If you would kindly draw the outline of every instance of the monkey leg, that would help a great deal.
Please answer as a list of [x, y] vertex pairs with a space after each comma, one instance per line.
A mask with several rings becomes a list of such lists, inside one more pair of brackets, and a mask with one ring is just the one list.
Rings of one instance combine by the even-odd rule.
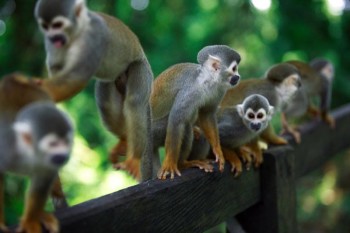
[[239, 176], [242, 172], [242, 163], [239, 158], [235, 150], [224, 147], [222, 147], [223, 155], [228, 162], [230, 163], [231, 167], [231, 172], [233, 172], [235, 177]]
[[[117, 167], [128, 171], [139, 179], [141, 178], [140, 169], [140, 161], [143, 156], [148, 158], [143, 158], [143, 160], [148, 162], [152, 161], [152, 141], [150, 110], [149, 101], [153, 76], [148, 60], [144, 59], [142, 60], [133, 62], [128, 68], [126, 72], [127, 79], [126, 86], [126, 91], [123, 112], [127, 133], [127, 150], [125, 162], [116, 164]], [[150, 179], [152, 175], [152, 169], [150, 164], [142, 164], [142, 166], [147, 165], [147, 169], [141, 169], [145, 174], [141, 175], [143, 179]]]
[[278, 145], [283, 145], [288, 144], [288, 141], [282, 137], [276, 135], [276, 133], [270, 123], [265, 130], [261, 133], [261, 137], [266, 143]]
[[65, 195], [63, 191], [61, 181], [59, 176], [57, 176], [57, 178], [54, 182], [53, 186], [51, 190], [51, 196], [52, 200], [55, 210], [56, 210], [69, 207], [68, 206], [68, 203], [67, 203]]
[[212, 162], [209, 160], [191, 160], [189, 161], [183, 161], [179, 166], [181, 169], [185, 169], [193, 167], [196, 167], [200, 169], [205, 171], [206, 172], [213, 172], [213, 167], [210, 163]]
[[59, 233], [59, 225], [57, 220], [52, 214], [44, 213], [44, 207], [47, 200], [48, 195], [50, 191], [51, 185], [57, 177], [57, 174], [46, 174], [47, 177], [33, 177], [30, 189], [27, 195], [24, 211], [20, 224], [16, 232], [37, 233], [41, 233], [41, 222], [50, 233]]
[[0, 173], [0, 231], [5, 232], [9, 232], [9, 231], [5, 224], [4, 207], [4, 174]]
[[198, 121], [199, 127], [203, 130], [204, 134], [206, 137], [213, 150], [213, 152], [216, 158], [216, 162], [218, 162], [220, 171], [223, 172], [224, 168], [225, 160], [221, 147], [220, 143], [218, 130], [216, 117], [214, 111], [214, 114], [205, 114], [199, 115]]
[[291, 134], [296, 142], [296, 143], [300, 144], [301, 142], [301, 136], [299, 132], [291, 127], [288, 122], [285, 114], [283, 112], [281, 115], [281, 120], [283, 129], [281, 133], [283, 133], [281, 134], [287, 133]]

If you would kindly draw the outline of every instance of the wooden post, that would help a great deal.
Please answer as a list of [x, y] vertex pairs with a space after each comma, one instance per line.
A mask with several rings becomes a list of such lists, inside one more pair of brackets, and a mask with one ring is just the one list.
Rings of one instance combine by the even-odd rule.
[[297, 233], [296, 214], [296, 201], [295, 178], [294, 158], [293, 149], [289, 146], [282, 146], [280, 147], [275, 147], [267, 151], [264, 155], [264, 162], [261, 168], [261, 202], [256, 205], [249, 208], [245, 211], [237, 215], [237, 219], [247, 233]]

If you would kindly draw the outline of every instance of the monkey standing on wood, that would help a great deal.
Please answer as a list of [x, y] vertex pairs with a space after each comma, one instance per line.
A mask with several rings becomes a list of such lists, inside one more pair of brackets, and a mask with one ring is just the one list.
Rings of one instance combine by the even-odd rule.
[[4, 213], [4, 173], [8, 172], [22, 175], [29, 176], [31, 181], [25, 204], [24, 212], [17, 232], [36, 233], [41, 233], [41, 223], [52, 233], [59, 233], [59, 225], [55, 217], [51, 214], [44, 212], [44, 207], [48, 196], [55, 182], [58, 178], [58, 170], [68, 161], [73, 143], [73, 129], [72, 124], [66, 115], [56, 108], [49, 96], [33, 82], [21, 78], [17, 75], [16, 77], [12, 76], [7, 76], [0, 81], [0, 181], [0, 230], [7, 232], [5, 224]]
[[[274, 107], [270, 105], [268, 101], [263, 95], [253, 94], [244, 99], [243, 103], [239, 104], [234, 107], [230, 107], [220, 108], [218, 112], [218, 127], [222, 151], [225, 159], [230, 163], [232, 172], [234, 172], [237, 177], [242, 171], [242, 164], [239, 157], [241, 157], [246, 163], [248, 169], [253, 161], [256, 168], [262, 163], [263, 159], [262, 152], [258, 144], [258, 137], [263, 130], [267, 127], [274, 113]], [[209, 156], [209, 144], [202, 134], [199, 134], [197, 139], [194, 140], [189, 160], [195, 159], [204, 160]]]
[[[332, 128], [336, 127], [334, 119], [330, 116], [329, 112], [331, 97], [332, 82], [334, 77], [334, 68], [332, 63], [324, 59], [319, 58], [313, 60], [309, 64], [299, 61], [288, 61], [287, 63], [294, 65], [300, 73], [302, 86], [284, 108], [281, 116], [282, 124], [284, 132], [291, 133], [297, 143], [301, 143], [301, 137], [298, 131], [289, 125], [289, 120], [302, 117], [308, 114], [314, 117], [319, 117], [327, 123]], [[313, 104], [313, 98], [315, 97], [319, 99], [319, 108], [316, 108]]]
[[[250, 95], [255, 94], [259, 94], [267, 98], [270, 105], [274, 107], [276, 111], [280, 111], [283, 107], [291, 98], [301, 86], [300, 76], [296, 67], [287, 63], [281, 63], [271, 67], [266, 73], [265, 78], [243, 80], [234, 88], [228, 91], [220, 105], [223, 107], [232, 107], [243, 102], [244, 99]], [[259, 136], [268, 143], [277, 144], [287, 144], [288, 142], [283, 138], [276, 135], [272, 126], [268, 125], [264, 132]]]
[[212, 147], [216, 160], [219, 164], [219, 170], [222, 171], [224, 167], [224, 160], [221, 149], [217, 127], [216, 116], [216, 112], [219, 104], [227, 90], [235, 86], [239, 81], [238, 66], [241, 59], [239, 54], [228, 46], [221, 45], [205, 46], [198, 54], [197, 59], [199, 64], [189, 63], [185, 63], [177, 64], [169, 68], [160, 74], [154, 82], [153, 89], [151, 96], [152, 120], [152, 124], [154, 139], [154, 158], [159, 160], [158, 152], [158, 148], [165, 145], [165, 159], [161, 168], [158, 173], [158, 178], [162, 179], [166, 179], [168, 175], [172, 178], [176, 175], [181, 176], [180, 170], [184, 168], [195, 166], [208, 171], [212, 171], [212, 166], [208, 163], [200, 161], [187, 161], [191, 149], [193, 138], [193, 127], [195, 123], [203, 130], [205, 136]]
[[[93, 76], [97, 76], [96, 89], [96, 101], [103, 121], [109, 130], [123, 140], [127, 140], [126, 161], [115, 164], [115, 168], [126, 170], [136, 178], [140, 178], [140, 162], [142, 155], [149, 155], [142, 164], [142, 180], [150, 179], [152, 174], [150, 148], [151, 150], [151, 125], [149, 100], [153, 78], [151, 68], [137, 37], [127, 26], [117, 19], [107, 15], [90, 11], [86, 6], [84, 0], [38, 0], [35, 10], [35, 15], [41, 30], [44, 35], [47, 58], [46, 60], [51, 79], [43, 80], [41, 84], [48, 92], [55, 101], [60, 101], [70, 98], [80, 92]], [[117, 159], [113, 149], [109, 159], [115, 163]]]

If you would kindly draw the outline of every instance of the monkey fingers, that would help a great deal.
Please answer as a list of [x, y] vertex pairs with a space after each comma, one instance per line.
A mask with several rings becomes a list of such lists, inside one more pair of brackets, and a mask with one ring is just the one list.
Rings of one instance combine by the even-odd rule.
[[157, 175], [158, 179], [163, 179], [163, 180], [167, 178], [168, 175], [170, 175], [170, 179], [174, 179], [175, 175], [176, 172], [176, 175], [181, 176], [181, 174], [178, 168], [176, 167], [178, 166], [170, 167], [168, 168], [163, 166], [160, 170]]
[[334, 129], [336, 125], [335, 126], [335, 121], [333, 117], [330, 115], [326, 113], [324, 114], [322, 114], [322, 120], [328, 124], [332, 129]]
[[51, 233], [58, 233], [59, 231], [59, 225], [58, 221], [55, 216], [49, 213], [43, 213], [41, 219], [42, 222], [45, 228]]
[[254, 159], [255, 161], [255, 156], [256, 156], [254, 152], [250, 147], [246, 146], [242, 146], [238, 148], [239, 154], [239, 156], [245, 164], [247, 170], [250, 170], [251, 165], [253, 161]]
[[185, 168], [198, 167], [200, 169], [205, 171], [206, 172], [213, 172], [213, 166], [211, 165], [209, 160], [191, 160], [189, 161], [183, 161], [182, 165], [181, 167]]
[[223, 154], [226, 160], [230, 163], [231, 167], [231, 172], [233, 172], [235, 177], [239, 176], [242, 172], [242, 164], [239, 158], [239, 157], [235, 151], [227, 148], [222, 148], [223, 152]]
[[114, 165], [114, 168], [118, 170], [124, 170], [126, 171], [136, 179], [139, 180], [141, 179], [140, 166], [140, 159], [134, 158], [128, 158], [123, 162], [121, 162]]

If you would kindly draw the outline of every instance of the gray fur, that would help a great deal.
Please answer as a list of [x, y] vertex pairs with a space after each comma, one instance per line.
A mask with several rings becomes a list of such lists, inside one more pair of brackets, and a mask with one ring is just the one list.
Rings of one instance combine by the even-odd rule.
[[208, 59], [209, 55], [214, 56], [221, 58], [223, 63], [227, 66], [233, 61], [237, 61], [237, 64], [240, 63], [241, 59], [240, 55], [234, 50], [231, 48], [225, 45], [214, 45], [210, 46], [207, 46], [200, 50], [197, 56], [197, 60], [199, 64], [202, 64]]

